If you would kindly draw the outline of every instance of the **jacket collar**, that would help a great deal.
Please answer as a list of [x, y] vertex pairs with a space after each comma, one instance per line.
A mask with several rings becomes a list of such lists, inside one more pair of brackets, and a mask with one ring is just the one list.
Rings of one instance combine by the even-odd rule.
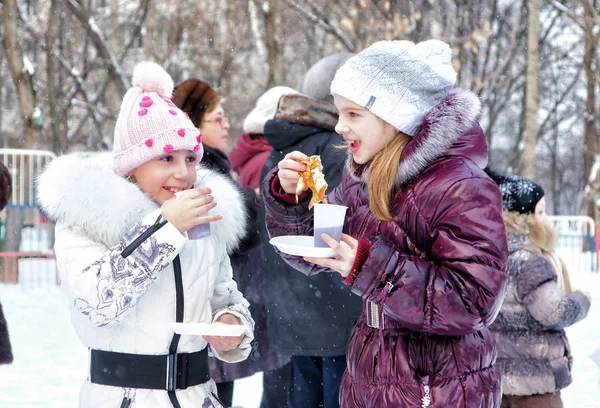
[[[423, 119], [420, 132], [411, 139], [404, 149], [396, 174], [395, 186], [399, 187], [415, 178], [433, 162], [443, 156], [456, 155], [471, 157], [482, 169], [487, 163], [487, 144], [482, 130], [475, 121], [481, 110], [481, 103], [475, 94], [469, 91], [456, 89], [448, 95], [444, 101], [434, 107]], [[346, 165], [351, 176], [358, 181], [367, 182], [367, 174], [366, 170], [370, 163], [358, 165], [352, 160], [352, 155], [348, 154]]]
[[290, 94], [281, 97], [274, 119], [281, 120], [305, 126], [319, 128], [333, 132], [338, 120], [338, 113], [336, 107], [331, 103], [314, 99], [304, 95], [298, 94]]
[[[158, 209], [158, 205], [134, 184], [115, 174], [112, 165], [112, 152], [103, 153], [76, 153], [62, 156], [52, 161], [36, 181], [37, 185], [36, 200], [41, 210], [52, 220], [63, 224], [109, 247], [116, 245], [125, 233], [147, 214]], [[235, 248], [244, 232], [246, 221], [246, 214], [238, 191], [227, 178], [213, 171], [199, 166], [196, 173], [211, 190], [218, 205], [212, 212], [223, 215], [223, 219], [218, 222], [219, 228], [213, 228], [212, 232], [216, 239], [224, 241], [227, 245], [228, 250]]]
[[541, 227], [537, 225], [534, 214], [522, 214], [511, 211], [503, 211], [503, 217], [509, 244], [509, 254], [523, 248], [535, 252], [540, 253], [553, 252], [556, 248], [557, 232], [551, 225], [547, 224]]

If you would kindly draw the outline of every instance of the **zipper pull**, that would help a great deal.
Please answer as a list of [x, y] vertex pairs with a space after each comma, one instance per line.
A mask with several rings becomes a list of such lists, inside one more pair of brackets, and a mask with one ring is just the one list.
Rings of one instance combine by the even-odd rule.
[[120, 408], [130, 408], [132, 404], [131, 391], [131, 389], [125, 389], [124, 391], [124, 395]]
[[393, 283], [390, 281], [389, 280], [386, 284], [387, 290], [388, 295], [392, 290], [394, 287]]
[[422, 379], [424, 395], [422, 398], [422, 403], [421, 408], [426, 408], [430, 406], [431, 404], [431, 399], [429, 381], [429, 376], [426, 376], [422, 378]]

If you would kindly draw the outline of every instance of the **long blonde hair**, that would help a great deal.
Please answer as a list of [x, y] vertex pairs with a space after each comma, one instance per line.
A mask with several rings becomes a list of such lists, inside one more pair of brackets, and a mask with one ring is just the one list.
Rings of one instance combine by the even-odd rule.
[[392, 201], [394, 190], [394, 185], [398, 166], [404, 148], [411, 138], [400, 131], [397, 136], [383, 149], [377, 153], [368, 169], [368, 193], [369, 207], [376, 218], [382, 221], [388, 221], [393, 218], [392, 211]]

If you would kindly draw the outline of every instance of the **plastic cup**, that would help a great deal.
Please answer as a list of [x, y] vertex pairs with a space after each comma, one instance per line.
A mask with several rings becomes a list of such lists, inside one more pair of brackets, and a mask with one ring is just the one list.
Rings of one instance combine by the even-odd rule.
[[[211, 235], [210, 223], [203, 223], [195, 226], [191, 228], [187, 231], [188, 239], [193, 240], [205, 238]], [[204, 213], [200, 215], [205, 217], [209, 213]]]
[[[187, 232], [188, 239], [193, 240], [205, 238], [211, 235], [210, 223], [202, 223], [190, 228]], [[179, 197], [188, 193], [189, 189], [175, 194]], [[201, 184], [197, 182], [196, 183], [193, 188], [199, 187]], [[208, 212], [200, 214], [200, 216], [207, 216]]]
[[314, 204], [314, 247], [330, 247], [321, 239], [321, 234], [326, 233], [337, 241], [340, 241], [344, 223], [347, 207], [338, 205], [328, 204]]

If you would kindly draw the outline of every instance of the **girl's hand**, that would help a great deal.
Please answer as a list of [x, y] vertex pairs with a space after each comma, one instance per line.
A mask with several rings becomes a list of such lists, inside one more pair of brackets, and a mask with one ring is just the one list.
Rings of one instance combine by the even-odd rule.
[[[202, 336], [212, 347], [218, 350], [223, 351], [228, 351], [237, 348], [243, 339], [243, 335], [235, 337], [229, 336]], [[226, 313], [222, 315], [217, 319], [217, 323], [236, 325], [240, 325], [241, 323], [237, 317], [230, 313]]]
[[[304, 257], [303, 259], [309, 262], [332, 269], [340, 273], [345, 279], [350, 273], [356, 257], [358, 246], [358, 240], [346, 234], [342, 234], [341, 238], [341, 242], [336, 241], [329, 235], [325, 233], [321, 235], [323, 239], [339, 256], [333, 259], [331, 258], [324, 258]], [[341, 244], [342, 241], [350, 246], [348, 247]]]
[[281, 186], [284, 191], [289, 194], [295, 194], [299, 177], [300, 177], [299, 172], [306, 170], [306, 166], [300, 163], [300, 161], [308, 159], [308, 156], [298, 151], [294, 151], [287, 154], [278, 164], [278, 174]]
[[161, 208], [163, 218], [171, 223], [182, 233], [199, 224], [213, 222], [223, 218], [219, 215], [202, 215], [216, 206], [218, 204], [214, 201], [214, 197], [209, 194], [212, 192], [208, 187], [198, 187], [181, 193], [177, 196], [164, 202]]

